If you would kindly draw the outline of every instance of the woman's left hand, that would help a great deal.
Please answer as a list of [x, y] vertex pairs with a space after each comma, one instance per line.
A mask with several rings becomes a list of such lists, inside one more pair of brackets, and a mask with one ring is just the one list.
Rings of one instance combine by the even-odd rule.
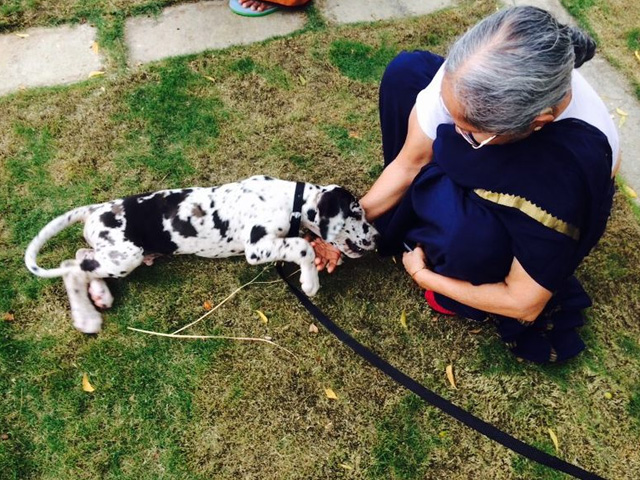
[[425, 253], [421, 246], [417, 245], [411, 252], [406, 252], [403, 254], [402, 261], [406, 271], [407, 271], [412, 278], [419, 271], [427, 268], [427, 258]]

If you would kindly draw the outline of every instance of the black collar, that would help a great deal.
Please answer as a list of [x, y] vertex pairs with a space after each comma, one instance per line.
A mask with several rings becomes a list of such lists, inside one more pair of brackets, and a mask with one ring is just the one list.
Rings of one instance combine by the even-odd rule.
[[295, 237], [299, 236], [302, 215], [301, 211], [303, 203], [303, 195], [305, 186], [305, 182], [297, 182], [295, 192], [294, 198], [293, 207], [290, 219], [290, 228], [287, 237]]

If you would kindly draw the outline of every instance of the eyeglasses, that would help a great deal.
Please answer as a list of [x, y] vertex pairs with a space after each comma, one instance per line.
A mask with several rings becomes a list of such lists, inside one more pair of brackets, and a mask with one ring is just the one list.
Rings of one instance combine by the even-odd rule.
[[460, 134], [471, 146], [475, 150], [479, 149], [484, 146], [490, 142], [498, 136], [498, 134], [494, 134], [481, 142], [477, 142], [477, 141], [473, 136], [471, 132], [462, 129], [456, 125], [455, 126], [456, 132]]

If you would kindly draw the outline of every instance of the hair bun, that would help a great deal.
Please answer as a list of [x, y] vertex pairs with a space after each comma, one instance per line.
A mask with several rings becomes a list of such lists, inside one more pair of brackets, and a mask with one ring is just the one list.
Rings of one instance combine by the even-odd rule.
[[574, 49], [575, 57], [574, 67], [579, 68], [584, 63], [592, 59], [596, 50], [596, 41], [587, 34], [581, 30], [573, 27], [569, 27], [569, 32], [571, 37], [571, 41]]

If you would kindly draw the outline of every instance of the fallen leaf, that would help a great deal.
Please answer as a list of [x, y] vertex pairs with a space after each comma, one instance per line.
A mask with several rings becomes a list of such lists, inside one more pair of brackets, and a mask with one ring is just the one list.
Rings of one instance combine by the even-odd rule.
[[634, 54], [638, 61], [640, 61], [640, 51], [636, 50], [635, 52], [634, 50]]
[[337, 400], [338, 398], [335, 392], [330, 388], [325, 388], [325, 393], [328, 398], [333, 400]]
[[319, 330], [318, 331], [318, 327], [314, 324], [312, 322], [309, 326], [309, 333], [312, 333], [317, 334]]
[[351, 138], [360, 139], [361, 137], [358, 132], [354, 131], [349, 131], [348, 136]]
[[268, 319], [265, 314], [261, 311], [259, 310], [254, 311], [259, 315], [260, 319], [264, 325], [268, 323]]
[[100, 53], [99, 52], [99, 43], [94, 41], [91, 46], [91, 50], [96, 54]]
[[619, 115], [624, 116], [628, 116], [628, 113], [619, 108], [616, 108], [616, 111]]
[[444, 430], [445, 431], [440, 431], [438, 435], [441, 438], [446, 438], [448, 435], [448, 431]]
[[628, 196], [632, 198], [637, 198], [637, 194], [632, 188], [627, 185], [623, 185], [623, 189], [627, 196]]
[[98, 76], [104, 75], [106, 73], [103, 71], [91, 71], [88, 76], [88, 78], [92, 78]]
[[29, 36], [29, 34], [21, 33], [16, 33], [15, 35], [20, 38], [28, 38]]
[[210, 76], [204, 76], [204, 78], [212, 82], [215, 82], [216, 81], [215, 78], [214, 78]]
[[208, 311], [209, 309], [210, 311], [213, 307], [211, 303], [207, 300], [203, 302], [203, 308]]
[[82, 379], [82, 387], [83, 391], [88, 392], [94, 392], [95, 388], [93, 387], [89, 381], [88, 375], [84, 372]]
[[613, 398], [613, 396], [611, 392], [605, 392], [604, 395], [605, 398], [609, 400]]
[[620, 128], [626, 123], [627, 117], [625, 116], [621, 116], [619, 122], [619, 128]]
[[559, 451], [559, 444], [557, 436], [551, 428], [548, 428], [548, 432], [555, 447], [556, 453], [560, 452]]
[[16, 319], [15, 318], [13, 311], [8, 311], [3, 316], [3, 320], [5, 321], [12, 322]]
[[452, 364], [448, 364], [446, 368], [446, 374], [448, 379], [450, 383], [454, 389], [458, 389], [457, 388], [453, 371], [453, 367]]
[[473, 335], [478, 334], [482, 332], [482, 328], [478, 328], [476, 329], [470, 330], [469, 333], [473, 334], [475, 334]]
[[347, 464], [342, 463], [338, 466], [346, 470], [353, 470], [353, 467]]
[[303, 86], [307, 84], [307, 80], [306, 79], [303, 75], [299, 74], [298, 78], [301, 85], [303, 85]]
[[405, 329], [407, 329], [406, 312], [403, 310], [400, 317], [400, 322], [401, 326]]

